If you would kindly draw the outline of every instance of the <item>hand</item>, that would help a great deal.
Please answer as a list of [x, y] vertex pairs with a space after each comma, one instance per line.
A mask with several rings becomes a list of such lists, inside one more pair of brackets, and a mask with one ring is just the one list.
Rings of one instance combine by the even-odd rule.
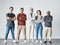
[[18, 18], [21, 19], [21, 18], [22, 17]]

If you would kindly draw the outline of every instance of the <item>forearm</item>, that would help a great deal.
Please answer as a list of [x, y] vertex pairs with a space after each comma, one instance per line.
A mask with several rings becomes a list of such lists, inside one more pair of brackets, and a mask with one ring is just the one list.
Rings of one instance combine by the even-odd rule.
[[17, 17], [15, 17], [11, 19], [12, 21], [17, 19], [15, 18]]

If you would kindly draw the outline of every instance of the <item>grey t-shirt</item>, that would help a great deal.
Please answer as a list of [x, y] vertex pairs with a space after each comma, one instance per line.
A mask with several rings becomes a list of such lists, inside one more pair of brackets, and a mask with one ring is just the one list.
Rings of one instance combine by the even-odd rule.
[[[14, 21], [8, 20], [7, 18], [7, 26], [11, 26], [9, 27], [15, 26]], [[7, 12], [6, 17], [14, 18], [15, 16], [16, 15], [12, 13], [8, 13]]]

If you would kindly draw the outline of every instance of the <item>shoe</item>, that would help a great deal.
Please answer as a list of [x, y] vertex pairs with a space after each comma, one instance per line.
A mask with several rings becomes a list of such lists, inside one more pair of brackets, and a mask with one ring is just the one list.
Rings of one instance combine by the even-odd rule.
[[53, 44], [51, 43], [53, 42], [49, 41], [50, 44]]
[[7, 43], [7, 40], [4, 40], [4, 43]]
[[19, 43], [19, 40], [17, 40], [16, 43]]
[[24, 43], [26, 43], [26, 40], [24, 40]]
[[42, 41], [39, 42], [42, 43]]
[[38, 40], [35, 42], [38, 43]]
[[16, 40], [13, 40], [14, 43], [16, 43]]
[[47, 43], [47, 41], [43, 42], [46, 43]]

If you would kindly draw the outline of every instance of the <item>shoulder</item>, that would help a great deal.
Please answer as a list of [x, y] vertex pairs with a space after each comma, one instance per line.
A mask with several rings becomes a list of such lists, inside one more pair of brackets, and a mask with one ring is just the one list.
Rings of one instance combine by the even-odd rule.
[[9, 15], [9, 13], [6, 13], [6, 15]]
[[27, 16], [25, 15], [27, 14], [23, 13], [24, 16]]
[[46, 17], [48, 16], [44, 16], [44, 18]]
[[54, 17], [52, 15], [49, 16]]
[[15, 14], [13, 13], [12, 14], [15, 18]]
[[19, 13], [16, 15], [19, 16], [21, 14]]
[[6, 13], [6, 16], [9, 16], [9, 13]]

